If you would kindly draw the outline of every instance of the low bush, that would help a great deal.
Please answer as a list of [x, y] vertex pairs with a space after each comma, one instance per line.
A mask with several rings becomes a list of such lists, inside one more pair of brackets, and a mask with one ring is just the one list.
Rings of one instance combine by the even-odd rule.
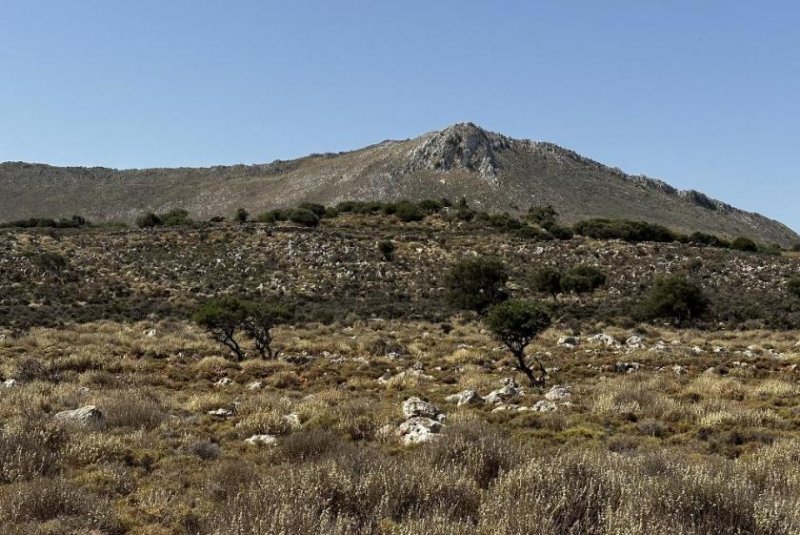
[[316, 227], [320, 222], [320, 217], [315, 213], [310, 210], [302, 208], [297, 208], [288, 212], [288, 220], [294, 223], [307, 227]]
[[581, 221], [575, 224], [573, 230], [577, 234], [597, 239], [619, 239], [634, 243], [647, 241], [660, 242], [672, 242], [677, 239], [677, 235], [662, 225], [641, 221], [635, 221], [616, 219], [605, 219], [599, 218]]
[[680, 274], [674, 274], [657, 278], [639, 306], [638, 315], [643, 319], [670, 319], [676, 324], [690, 322], [703, 314], [708, 307], [709, 302], [699, 284]]

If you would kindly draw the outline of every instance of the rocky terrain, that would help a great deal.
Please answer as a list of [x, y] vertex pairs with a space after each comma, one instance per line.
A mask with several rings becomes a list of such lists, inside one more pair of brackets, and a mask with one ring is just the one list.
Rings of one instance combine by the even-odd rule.
[[[474, 221], [466, 222], [434, 215], [406, 224], [394, 216], [346, 214], [309, 229], [288, 223], [224, 223], [152, 228], [0, 229], [0, 524], [3, 534], [205, 535], [242, 534], [466, 535], [527, 534], [645, 535], [651, 533], [780, 535], [800, 532], [800, 300], [788, 297], [787, 282], [798, 273], [799, 257], [669, 243], [631, 243], [585, 239], [537, 241]], [[446, 270], [459, 259], [498, 257], [509, 269], [507, 288], [514, 296], [549, 303], [555, 311], [552, 325], [527, 348], [545, 366], [546, 384], [533, 387], [515, 367], [510, 354], [475, 313], [455, 310], [445, 300]], [[217, 295], [243, 295], [262, 302], [280, 298], [295, 303], [297, 318], [273, 330], [280, 358], [263, 359], [249, 342], [242, 344], [246, 359], [238, 361], [189, 318], [200, 304]], [[708, 295], [712, 307], [690, 327], [677, 329], [670, 321], [639, 322], [632, 312], [656, 275], [688, 272]], [[563, 269], [577, 265], [595, 265], [608, 276], [605, 285], [589, 295], [541, 295], [532, 288], [533, 272], [548, 266]], [[377, 243], [392, 240], [394, 257], [386, 259]]]
[[185, 207], [194, 218], [206, 218], [231, 213], [240, 206], [255, 214], [270, 208], [294, 206], [305, 200], [331, 205], [348, 200], [413, 200], [466, 197], [472, 207], [489, 212], [523, 212], [532, 206], [553, 205], [568, 224], [595, 216], [656, 222], [683, 233], [698, 231], [730, 237], [746, 236], [762, 243], [792, 245], [800, 240], [794, 231], [761, 215], [742, 211], [695, 191], [679, 191], [664, 182], [641, 176], [632, 176], [550, 143], [513, 139], [484, 130], [471, 123], [462, 123], [409, 140], [384, 142], [354, 151], [313, 155], [293, 161], [276, 161], [269, 164], [167, 169], [117, 170], [102, 168], [62, 168], [26, 163], [0, 163], [0, 218], [5, 221], [33, 217], [69, 217], [77, 213], [95, 221], [131, 221], [147, 210], [159, 212]]

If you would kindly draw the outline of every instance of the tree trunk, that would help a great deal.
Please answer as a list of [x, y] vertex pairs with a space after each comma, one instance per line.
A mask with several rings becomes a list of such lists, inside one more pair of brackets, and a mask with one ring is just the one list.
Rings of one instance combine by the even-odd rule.
[[545, 369], [537, 359], [539, 366], [543, 373], [541, 377], [537, 377], [525, 360], [524, 352], [521, 351], [514, 354], [517, 360], [517, 368], [525, 374], [533, 387], [542, 387], [545, 383]]

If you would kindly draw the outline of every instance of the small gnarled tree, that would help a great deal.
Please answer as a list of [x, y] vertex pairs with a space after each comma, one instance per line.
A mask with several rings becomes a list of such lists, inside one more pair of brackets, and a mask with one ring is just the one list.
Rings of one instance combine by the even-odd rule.
[[236, 361], [241, 361], [244, 357], [244, 352], [236, 338], [237, 333], [242, 327], [247, 317], [247, 305], [237, 298], [226, 296], [211, 299], [203, 304], [193, 315], [193, 320], [207, 332], [211, 338], [229, 348], [232, 352]]
[[292, 312], [286, 305], [274, 302], [259, 302], [246, 304], [246, 315], [243, 325], [243, 329], [248, 336], [253, 339], [256, 348], [262, 359], [273, 359], [279, 357], [280, 351], [272, 348], [273, 337], [272, 329], [291, 320]]
[[531, 358], [539, 372], [538, 376], [526, 359], [525, 349], [538, 335], [550, 326], [551, 322], [550, 314], [545, 307], [537, 303], [521, 300], [511, 300], [498, 304], [491, 308], [485, 320], [488, 327], [494, 334], [510, 351], [516, 359], [516, 368], [526, 375], [533, 387], [542, 387], [546, 383], [547, 372], [540, 360], [535, 355]]

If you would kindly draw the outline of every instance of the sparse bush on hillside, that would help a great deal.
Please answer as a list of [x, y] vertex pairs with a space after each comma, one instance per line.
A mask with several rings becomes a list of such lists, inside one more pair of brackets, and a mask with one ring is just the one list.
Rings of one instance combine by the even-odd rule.
[[396, 251], [396, 245], [390, 240], [383, 240], [378, 243], [378, 249], [384, 261], [389, 261], [393, 260], [395, 249]]
[[320, 217], [308, 209], [299, 208], [289, 211], [288, 216], [289, 221], [307, 227], [316, 227], [320, 222]]
[[657, 278], [639, 306], [639, 315], [644, 319], [670, 319], [676, 324], [690, 322], [702, 315], [708, 307], [709, 303], [700, 285], [681, 274], [673, 274]]
[[730, 242], [713, 235], [701, 232], [695, 232], [688, 236], [688, 243], [711, 246], [713, 247], [726, 248], [730, 246]]
[[525, 348], [534, 340], [537, 335], [549, 327], [551, 320], [550, 315], [546, 308], [536, 303], [520, 300], [511, 300], [496, 305], [491, 308], [485, 319], [487, 325], [497, 338], [509, 349], [516, 360], [516, 368], [524, 373], [529, 380], [532, 386], [542, 386], [546, 380], [547, 373], [541, 362], [534, 355], [533, 360], [540, 373], [537, 375], [531, 368], [525, 355]]
[[505, 286], [508, 279], [508, 274], [504, 265], [499, 259], [480, 257], [462, 260], [453, 265], [446, 275], [446, 283], [449, 291], [448, 298], [451, 305], [462, 309], [471, 310], [481, 313], [491, 306], [508, 298]]
[[758, 248], [757, 244], [751, 239], [746, 237], [738, 237], [732, 241], [730, 245], [730, 248], [735, 250], [749, 252], [757, 252]]
[[57, 220], [49, 218], [32, 218], [12, 221], [0, 224], [0, 228], [78, 228], [93, 225], [83, 217], [78, 215], [75, 215], [70, 218], [62, 218]]
[[561, 282], [562, 274], [560, 271], [553, 268], [543, 268], [535, 272], [532, 279], [532, 284], [534, 289], [539, 292], [545, 293], [552, 296], [553, 300], [557, 300], [557, 296], [562, 291]]
[[326, 207], [320, 204], [307, 202], [299, 204], [297, 208], [300, 209], [307, 210], [312, 212], [320, 218], [324, 217], [326, 214]]
[[606, 281], [606, 275], [599, 268], [588, 265], [582, 265], [571, 268], [562, 274], [560, 281], [560, 286], [563, 291], [577, 294], [579, 297], [586, 293], [589, 293], [604, 285]]
[[677, 235], [662, 225], [641, 221], [617, 220], [597, 218], [578, 222], [574, 226], [575, 233], [597, 239], [619, 239], [634, 243], [647, 241], [660, 242], [671, 242], [676, 240]]
[[558, 217], [558, 212], [550, 205], [547, 206], [531, 207], [526, 215], [526, 219], [530, 222], [548, 230], [557, 225]]
[[425, 212], [415, 203], [408, 201], [399, 201], [394, 208], [394, 215], [403, 222], [421, 221], [425, 216]]
[[800, 276], [794, 276], [790, 278], [787, 284], [788, 291], [791, 295], [795, 297], [800, 298]]
[[287, 214], [283, 211], [276, 209], [262, 213], [257, 216], [257, 221], [263, 223], [267, 223], [271, 224], [280, 221], [284, 221], [288, 219]]
[[66, 257], [59, 253], [53, 252], [43, 252], [33, 256], [32, 259], [33, 263], [45, 271], [53, 273], [60, 273], [68, 267], [69, 263]]
[[235, 221], [241, 224], [245, 223], [249, 220], [250, 216], [249, 212], [245, 209], [240, 207], [236, 210], [235, 217]]
[[162, 214], [156, 214], [152, 212], [147, 212], [138, 217], [136, 221], [137, 226], [141, 228], [147, 228], [161, 226], [170, 226], [189, 225], [193, 223], [189, 216], [188, 210], [180, 209], [174, 209]]
[[488, 221], [493, 227], [505, 230], [513, 230], [522, 228], [522, 223], [518, 219], [514, 218], [507, 213], [502, 213], [498, 214], [490, 214]]

